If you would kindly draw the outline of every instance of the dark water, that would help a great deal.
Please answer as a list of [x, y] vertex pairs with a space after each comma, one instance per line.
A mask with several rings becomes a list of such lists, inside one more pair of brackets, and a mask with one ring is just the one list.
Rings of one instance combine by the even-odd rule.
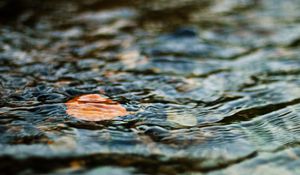
[[[300, 53], [299, 49], [300, 37], [300, 2], [296, 0], [200, 0], [195, 0], [111, 1], [107, 0], [69, 1], [51, 1], [15, 0], [13, 5], [6, 1], [0, 4], [1, 18], [0, 35], [0, 169], [2, 174], [87, 174], [91, 175], [156, 174], [188, 174], [233, 175], [273, 174], [283, 175], [300, 174]], [[133, 114], [107, 122], [88, 122], [75, 119], [65, 113], [65, 102], [79, 95], [99, 92], [120, 103]]]

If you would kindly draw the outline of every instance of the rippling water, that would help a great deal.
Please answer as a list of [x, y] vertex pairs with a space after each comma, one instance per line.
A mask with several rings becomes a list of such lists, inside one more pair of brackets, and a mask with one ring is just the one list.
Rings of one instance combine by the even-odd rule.
[[[138, 174], [209, 174], [213, 175], [250, 174], [300, 174], [300, 124], [300, 59], [299, 43], [300, 39], [300, 3], [296, 0], [221, 0], [183, 0], [173, 1], [155, 0], [150, 2], [142, 1], [126, 1], [120, 0], [112, 2], [107, 0], [67, 1], [50, 1], [16, 0], [17, 6], [5, 1], [0, 5], [1, 18], [0, 31], [0, 100], [0, 170], [5, 174]], [[111, 121], [94, 122], [82, 121], [66, 114], [65, 102], [79, 95], [99, 93], [122, 104], [130, 114]], [[10, 13], [16, 10], [20, 13]]]

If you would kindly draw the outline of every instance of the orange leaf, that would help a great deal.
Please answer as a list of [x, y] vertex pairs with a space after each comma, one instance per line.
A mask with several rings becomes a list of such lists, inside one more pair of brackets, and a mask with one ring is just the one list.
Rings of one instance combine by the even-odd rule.
[[124, 116], [128, 114], [128, 113], [125, 108], [118, 103], [118, 102], [105, 98], [98, 94], [90, 94], [86, 95], [83, 95], [70, 100], [64, 104], [67, 106], [67, 111], [66, 109], [67, 114], [74, 117], [82, 120], [91, 121], [96, 121], [111, 120], [116, 117], [120, 116]]

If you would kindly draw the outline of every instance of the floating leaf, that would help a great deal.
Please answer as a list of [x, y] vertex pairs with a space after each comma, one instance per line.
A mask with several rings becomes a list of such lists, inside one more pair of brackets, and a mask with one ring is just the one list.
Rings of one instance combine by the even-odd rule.
[[117, 102], [109, 99], [105, 98], [98, 94], [89, 94], [87, 95], [83, 95], [70, 100], [66, 103], [67, 109], [66, 111], [68, 115], [72, 116], [79, 119], [89, 121], [96, 121], [111, 120], [116, 117], [120, 116], [124, 116], [128, 114], [125, 108]]

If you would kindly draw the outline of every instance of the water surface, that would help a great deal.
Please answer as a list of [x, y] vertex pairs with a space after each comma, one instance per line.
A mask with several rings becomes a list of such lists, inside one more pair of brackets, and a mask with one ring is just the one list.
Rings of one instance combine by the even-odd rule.
[[[183, 0], [173, 1], [155, 0], [150, 2], [142, 1], [110, 1], [106, 0], [70, 1], [39, 1], [25, 0], [12, 7], [7, 1], [0, 5], [1, 16], [0, 37], [0, 146], [1, 171], [5, 174], [151, 174], [208, 174], [213, 175], [250, 174], [300, 174], [300, 126], [300, 78], [300, 53], [299, 49], [300, 33], [300, 3], [296, 0], [221, 0]], [[67, 115], [65, 103], [76, 96], [98, 93], [122, 104], [131, 114], [111, 121], [93, 122], [83, 121]], [[20, 13], [9, 13], [16, 10]]]

